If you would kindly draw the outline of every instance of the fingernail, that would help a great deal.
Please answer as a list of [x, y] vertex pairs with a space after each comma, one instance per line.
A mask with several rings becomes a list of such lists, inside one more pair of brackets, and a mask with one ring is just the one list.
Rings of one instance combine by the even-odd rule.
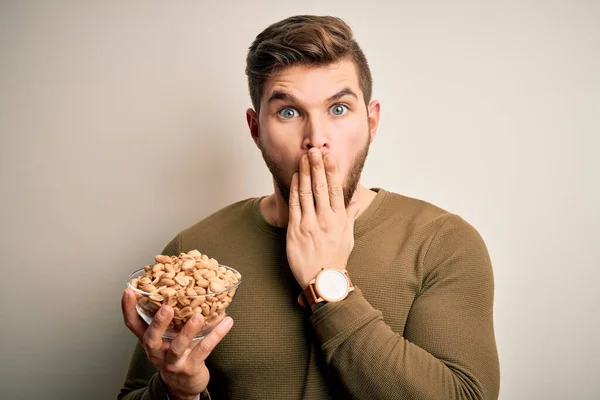
[[198, 313], [197, 313], [195, 314], [194, 314], [193, 318], [193, 322], [196, 323], [200, 323], [203, 318], [202, 314]]
[[159, 314], [161, 317], [166, 317], [168, 313], [168, 311], [165, 306], [161, 307]]
[[310, 155], [313, 159], [317, 159], [318, 155], [318, 150], [311, 150], [309, 153]]
[[233, 321], [231, 317], [226, 317], [223, 323], [224, 328], [229, 328], [233, 325]]

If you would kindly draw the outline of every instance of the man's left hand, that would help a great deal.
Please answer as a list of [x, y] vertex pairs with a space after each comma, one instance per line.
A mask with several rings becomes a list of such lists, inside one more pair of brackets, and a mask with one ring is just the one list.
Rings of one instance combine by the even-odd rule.
[[289, 198], [289, 218], [287, 234], [287, 256], [290, 267], [297, 281], [303, 290], [307, 287], [310, 280], [314, 279], [323, 267], [345, 269], [349, 257], [354, 245], [354, 221], [359, 211], [359, 204], [352, 202], [345, 208], [342, 180], [338, 166], [333, 156], [327, 153], [324, 158], [319, 148], [311, 148], [307, 155], [303, 155], [300, 160], [299, 173], [295, 173], [292, 179]]

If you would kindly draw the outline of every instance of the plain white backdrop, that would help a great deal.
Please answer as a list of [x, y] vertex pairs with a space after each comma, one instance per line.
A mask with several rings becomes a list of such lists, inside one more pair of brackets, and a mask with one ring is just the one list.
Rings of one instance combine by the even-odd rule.
[[270, 176], [248, 133], [244, 113], [250, 104], [244, 72], [246, 51], [254, 37], [269, 24], [295, 13], [332, 14], [344, 18], [352, 27], [372, 66], [375, 96], [382, 104], [381, 124], [363, 175], [363, 183], [426, 200], [463, 216], [478, 229], [488, 244], [496, 275], [495, 324], [501, 367], [501, 399], [596, 399], [600, 397], [599, 291], [600, 269], [600, 161], [600, 1], [359, 1], [247, 2], [241, 1], [154, 1], [1, 1], [0, 6], [0, 225], [1, 229], [0, 384], [3, 399], [114, 399], [122, 383], [135, 340], [122, 323], [119, 303], [127, 274], [156, 255], [177, 232], [231, 202], [272, 191]]

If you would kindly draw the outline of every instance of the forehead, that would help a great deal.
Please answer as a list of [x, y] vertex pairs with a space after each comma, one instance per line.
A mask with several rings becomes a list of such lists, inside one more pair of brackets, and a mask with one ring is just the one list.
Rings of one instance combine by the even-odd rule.
[[295, 65], [282, 69], [265, 81], [264, 89], [261, 101], [264, 102], [271, 97], [272, 92], [284, 92], [292, 94], [297, 99], [308, 102], [313, 101], [323, 101], [328, 98], [333, 94], [344, 88], [349, 88], [362, 98], [362, 93], [360, 89], [357, 70], [353, 62], [345, 59], [338, 62], [322, 66], [315, 66]]

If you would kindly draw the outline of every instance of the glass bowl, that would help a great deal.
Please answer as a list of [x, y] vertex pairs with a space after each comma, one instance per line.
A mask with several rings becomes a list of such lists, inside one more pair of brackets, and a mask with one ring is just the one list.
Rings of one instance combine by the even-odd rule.
[[134, 291], [136, 298], [136, 310], [138, 314], [147, 324], [151, 323], [155, 314], [162, 305], [170, 305], [174, 310], [174, 316], [162, 338], [170, 340], [174, 339], [188, 320], [195, 314], [200, 313], [203, 317], [203, 326], [193, 340], [200, 340], [213, 330], [216, 325], [224, 319], [237, 291], [242, 281], [241, 274], [233, 268], [218, 263], [213, 259], [194, 251], [188, 253], [182, 253], [178, 256], [168, 256], [160, 255], [155, 257], [156, 262], [152, 265], [148, 265], [131, 273], [127, 279], [126, 285]]

